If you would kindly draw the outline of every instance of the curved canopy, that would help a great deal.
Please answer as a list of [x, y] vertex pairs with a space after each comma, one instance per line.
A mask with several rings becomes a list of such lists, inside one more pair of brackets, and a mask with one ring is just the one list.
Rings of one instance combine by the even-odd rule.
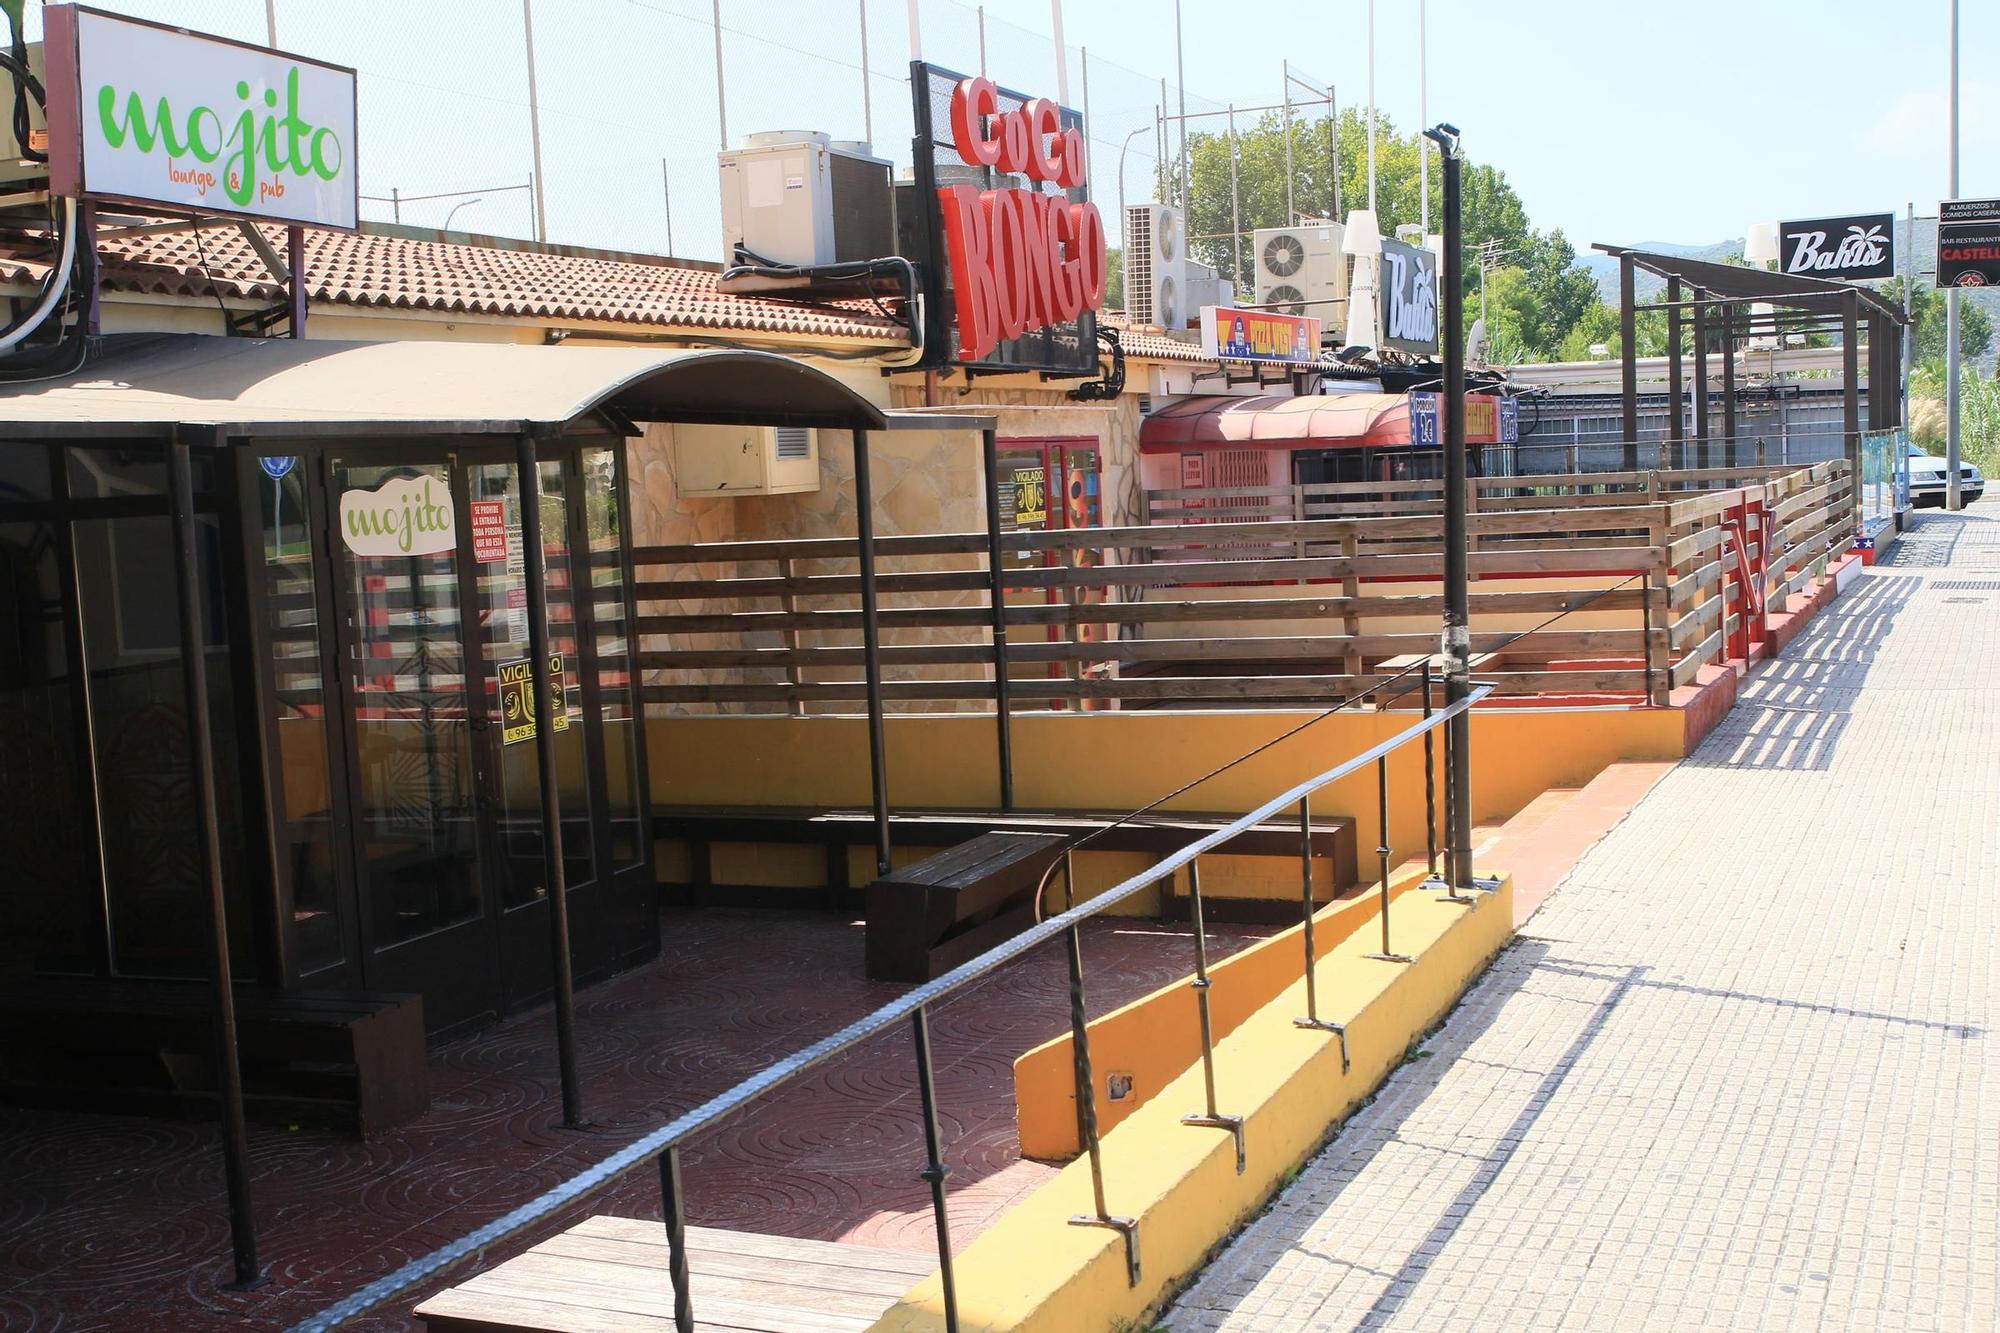
[[1321, 395], [1232, 397], [1210, 396], [1184, 398], [1146, 417], [1141, 428], [1141, 452], [1161, 452], [1215, 446], [1293, 448], [1315, 444], [1335, 446], [1408, 445], [1410, 438], [1408, 401], [1405, 395], [1360, 392]]
[[504, 433], [566, 423], [603, 409], [636, 420], [881, 430], [883, 412], [830, 374], [783, 355], [738, 349], [695, 350], [429, 341], [377, 342], [228, 338], [203, 335], [127, 335], [106, 340], [105, 351], [71, 376], [0, 391], [0, 434], [104, 434], [181, 424], [225, 426], [229, 433]]

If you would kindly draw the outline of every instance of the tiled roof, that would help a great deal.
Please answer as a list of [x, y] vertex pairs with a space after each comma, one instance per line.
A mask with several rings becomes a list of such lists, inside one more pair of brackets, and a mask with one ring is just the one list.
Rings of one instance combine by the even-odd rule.
[[1166, 361], [1199, 362], [1204, 360], [1198, 344], [1177, 340], [1154, 328], [1139, 328], [1129, 324], [1123, 311], [1107, 310], [1098, 316], [1103, 324], [1118, 331], [1121, 345], [1129, 357]]
[[[377, 235], [308, 230], [306, 270], [314, 303], [471, 315], [639, 324], [724, 333], [769, 333], [902, 343], [905, 327], [863, 303], [816, 304], [718, 293], [715, 272], [679, 266]], [[275, 303], [284, 295], [238, 227], [211, 223], [197, 235], [187, 231], [99, 239], [104, 284], [111, 290], [202, 297], [214, 294]], [[0, 281], [39, 281], [46, 269], [38, 239], [16, 246], [0, 239]], [[283, 227], [261, 228], [281, 256], [286, 246]]]
[[[624, 323], [718, 334], [780, 334], [806, 338], [859, 339], [901, 345], [905, 328], [864, 302], [812, 303], [720, 293], [714, 271], [669, 264], [365, 233], [356, 234], [308, 229], [306, 271], [315, 304], [544, 320]], [[277, 304], [285, 296], [239, 227], [218, 221], [192, 230], [99, 238], [103, 280], [108, 290], [209, 299], [212, 295]], [[1120, 311], [1105, 311], [1102, 322], [1119, 330], [1128, 357], [1179, 362], [1203, 362], [1199, 346], [1130, 326]], [[46, 249], [39, 237], [0, 236], [0, 283], [39, 283], [46, 271]], [[286, 245], [283, 227], [261, 226], [262, 233], [281, 256]]]

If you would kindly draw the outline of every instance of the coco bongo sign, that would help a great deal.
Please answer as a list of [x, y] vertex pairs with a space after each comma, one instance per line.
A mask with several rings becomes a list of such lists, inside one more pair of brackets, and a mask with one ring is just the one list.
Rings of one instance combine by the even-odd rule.
[[[1097, 206], [1080, 196], [1087, 184], [1087, 157], [1081, 124], [1049, 98], [1012, 98], [985, 77], [961, 77], [952, 85], [949, 100], [949, 145], [964, 166], [1030, 181], [1029, 186], [984, 186], [966, 183], [938, 183], [935, 163], [929, 173], [948, 259], [957, 329], [957, 360], [962, 363], [987, 362], [1007, 343], [1039, 330], [1077, 324], [1077, 336], [1064, 361], [1086, 373], [1097, 364], [1094, 338], [1078, 322], [1102, 302], [1107, 276], [1107, 240]], [[927, 114], [929, 101], [924, 92], [943, 72], [918, 65], [919, 104]], [[1050, 361], [1030, 367], [1016, 356], [1008, 362], [1026, 368], [1063, 369]], [[937, 144], [936, 130], [920, 131], [920, 137]]]

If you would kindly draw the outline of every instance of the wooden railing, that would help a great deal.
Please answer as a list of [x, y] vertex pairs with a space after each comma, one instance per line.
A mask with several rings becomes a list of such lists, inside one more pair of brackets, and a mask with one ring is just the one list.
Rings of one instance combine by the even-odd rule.
[[[1444, 482], [1440, 479], [1407, 480], [1230, 487], [1176, 488], [1149, 491], [1146, 496], [1148, 522], [1159, 524], [1294, 520], [1388, 514], [1442, 513]], [[1584, 504], [1652, 503], [1668, 493], [1754, 485], [1802, 468], [1753, 466], [1745, 467], [1477, 477], [1468, 480], [1468, 509], [1475, 512], [1503, 509], [1538, 509]]]
[[[994, 644], [984, 533], [881, 537], [876, 541], [883, 698], [904, 710], [991, 703], [1002, 656], [1016, 707], [1319, 705], [1354, 696], [1436, 649], [1442, 604], [1442, 514], [1408, 508], [1334, 517], [1166, 523], [1128, 528], [1014, 532], [1002, 536], [1006, 636]], [[1579, 489], [1520, 496], [1521, 478], [1479, 479], [1480, 507], [1469, 516], [1472, 642], [1479, 676], [1509, 695], [1618, 696], [1659, 701], [1724, 654], [1742, 656], [1763, 634], [1760, 607], [1777, 608], [1853, 536], [1848, 464], [1836, 462], [1782, 472], [1633, 473], [1547, 480]], [[853, 538], [653, 546], [637, 550], [640, 658], [649, 705], [804, 712], [815, 705], [848, 712], [865, 697], [858, 555]]]

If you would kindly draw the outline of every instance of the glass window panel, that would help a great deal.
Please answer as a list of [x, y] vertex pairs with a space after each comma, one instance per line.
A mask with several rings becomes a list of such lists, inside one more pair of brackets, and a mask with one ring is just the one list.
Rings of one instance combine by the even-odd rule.
[[87, 865], [87, 824], [79, 781], [72, 674], [65, 637], [55, 528], [49, 521], [0, 523], [0, 810], [6, 811], [6, 873], [0, 876], [0, 972], [10, 965], [40, 971], [89, 972], [95, 965], [95, 921], [89, 898], [98, 892], [96, 873]]
[[[206, 898], [201, 876], [178, 618], [179, 601], [171, 521], [162, 513], [74, 521], [75, 539], [114, 970], [123, 976], [206, 976]], [[212, 517], [197, 522], [202, 616], [224, 884], [232, 959], [248, 976], [251, 960], [241, 829], [232, 673], [219, 588], [219, 532]]]
[[[359, 801], [352, 820], [368, 898], [371, 941], [378, 950], [472, 919], [480, 913], [477, 811], [460, 630], [459, 584], [454, 551], [423, 555], [360, 556], [343, 543], [342, 566], [353, 618], [344, 669], [349, 673]], [[335, 492], [372, 491], [395, 478], [428, 479], [439, 496], [450, 494], [444, 466], [348, 467], [335, 463]]]
[[307, 470], [296, 465], [279, 480], [257, 473], [265, 565], [266, 628], [273, 663], [279, 844], [289, 868], [294, 952], [302, 975], [340, 965], [346, 959], [329, 752], [328, 693], [322, 665], [316, 567], [314, 560], [315, 525], [309, 521]]
[[[504, 905], [513, 908], [539, 901], [545, 896], [540, 767], [535, 733], [519, 710], [533, 699], [532, 685], [522, 680], [505, 687], [503, 677], [523, 674], [531, 658], [527, 605], [526, 564], [517, 469], [511, 462], [475, 465], [468, 470], [468, 488], [476, 522], [482, 506], [497, 506], [504, 526], [504, 555], [478, 563], [476, 605], [488, 663], [484, 697], [497, 745], [497, 808]], [[573, 889], [592, 879], [593, 853], [579, 678], [580, 665], [567, 541], [564, 485], [560, 460], [540, 463], [541, 517], [551, 653], [562, 661], [562, 720], [555, 733], [566, 884]]]
[[596, 656], [595, 660], [605, 752], [606, 786], [602, 801], [609, 814], [612, 863], [619, 870], [645, 862], [650, 854], [641, 830], [638, 729], [644, 720], [636, 699], [637, 683], [626, 611], [626, 567], [616, 485], [616, 456], [611, 448], [584, 450], [581, 457]]
[[51, 494], [49, 462], [47, 449], [39, 445], [0, 444], [0, 505], [47, 500]]

